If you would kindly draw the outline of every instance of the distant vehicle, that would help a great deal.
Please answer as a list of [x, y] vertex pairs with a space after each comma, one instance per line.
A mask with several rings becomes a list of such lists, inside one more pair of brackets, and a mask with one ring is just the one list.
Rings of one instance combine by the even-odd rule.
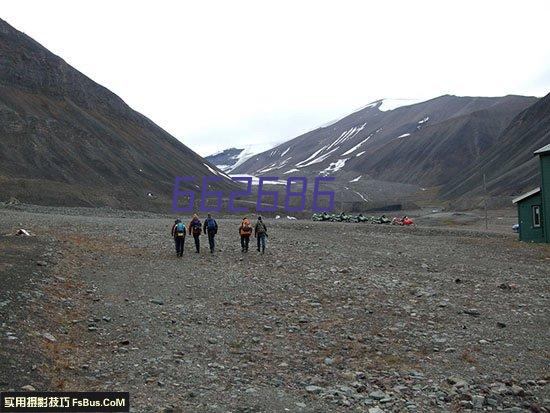
[[519, 233], [519, 228], [520, 228], [519, 224], [514, 224], [512, 227], [513, 232], [518, 233]]
[[392, 221], [391, 220], [392, 225], [396, 225], [405, 226], [414, 225], [414, 221], [408, 217], [406, 216], [405, 216], [401, 218], [399, 217], [394, 217]]

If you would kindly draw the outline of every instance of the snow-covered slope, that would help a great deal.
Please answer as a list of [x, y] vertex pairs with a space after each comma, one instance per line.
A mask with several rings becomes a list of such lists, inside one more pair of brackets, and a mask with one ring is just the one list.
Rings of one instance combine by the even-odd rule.
[[445, 184], [456, 172], [476, 162], [489, 147], [496, 143], [496, 139], [512, 118], [535, 102], [536, 98], [517, 96], [493, 97], [462, 97], [447, 95], [422, 102], [412, 99], [384, 99], [373, 102], [345, 116], [245, 160], [232, 168], [232, 173], [245, 173], [256, 176], [268, 174], [272, 176], [343, 176], [346, 181], [358, 186], [370, 178], [400, 183], [428, 186]]
[[246, 145], [242, 148], [232, 148], [226, 149], [205, 157], [210, 162], [223, 171], [229, 173], [255, 155], [267, 149], [269, 146], [265, 144], [249, 144], [251, 145]]

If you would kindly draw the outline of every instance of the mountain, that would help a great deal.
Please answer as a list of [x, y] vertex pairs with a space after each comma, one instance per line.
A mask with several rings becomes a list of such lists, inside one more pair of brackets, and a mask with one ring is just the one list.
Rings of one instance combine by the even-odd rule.
[[381, 179], [400, 182], [415, 183], [428, 187], [445, 185], [454, 180], [465, 169], [476, 164], [483, 154], [496, 143], [499, 136], [513, 118], [533, 100], [512, 96], [496, 100], [487, 105], [478, 103], [472, 112], [461, 111], [437, 122], [433, 121], [425, 127], [418, 128], [414, 126], [405, 131], [410, 135], [396, 139], [391, 139], [364, 158], [355, 162], [357, 170], [371, 174]]
[[234, 148], [229, 148], [205, 157], [205, 159], [215, 165], [221, 170], [228, 173], [233, 171], [253, 156], [264, 151], [271, 147], [269, 143], [260, 143], [254, 142], [244, 145], [242, 149]]
[[[388, 105], [384, 100], [376, 101], [341, 119], [297, 137], [265, 152], [252, 157], [235, 169], [234, 173], [246, 173], [254, 175], [309, 176], [323, 175], [336, 177], [337, 182], [345, 182], [349, 191], [359, 191], [368, 181], [371, 188], [371, 197], [378, 192], [378, 197], [385, 197], [384, 191], [389, 183], [415, 185], [418, 191], [432, 188], [435, 199], [442, 199], [442, 192], [448, 192], [451, 184], [462, 177], [463, 172], [475, 166], [498, 141], [501, 135], [516, 116], [538, 100], [533, 97], [515, 96], [493, 97], [464, 97], [445, 95], [427, 101], [404, 106]], [[373, 181], [378, 182], [377, 188], [372, 188]]]
[[229, 148], [211, 155], [205, 157], [206, 160], [215, 165], [221, 170], [225, 172], [231, 171], [235, 166], [242, 158], [245, 152], [245, 149]]
[[2, 198], [15, 197], [24, 202], [54, 205], [101, 206], [169, 211], [175, 177], [187, 175], [199, 177], [217, 175], [224, 178], [219, 188], [234, 188], [228, 177], [147, 118], [129, 107], [124, 101], [104, 87], [94, 82], [26, 35], [0, 19], [0, 193]]
[[[493, 197], [501, 196], [505, 198], [519, 194], [540, 185], [540, 171], [538, 157], [533, 156], [533, 152], [550, 143], [550, 93], [523, 111], [514, 118], [500, 135], [495, 143], [475, 165], [463, 173], [460, 179], [454, 179], [448, 186], [448, 191], [443, 195], [449, 199], [459, 199], [461, 203], [470, 203], [472, 199], [479, 201], [483, 196], [483, 174], [485, 174], [488, 193]], [[504, 199], [502, 203], [508, 203], [508, 199]]]

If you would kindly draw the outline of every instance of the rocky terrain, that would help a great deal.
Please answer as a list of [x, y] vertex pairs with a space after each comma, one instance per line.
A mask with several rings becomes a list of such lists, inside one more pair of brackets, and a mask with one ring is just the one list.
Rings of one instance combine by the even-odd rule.
[[[419, 218], [420, 225], [410, 228], [374, 225], [281, 220], [268, 220], [269, 236], [267, 254], [241, 253], [237, 233], [238, 218], [219, 218], [218, 248], [213, 256], [207, 252], [204, 236], [201, 254], [194, 254], [188, 238], [183, 258], [176, 258], [168, 231], [174, 217], [109, 210], [77, 210], [5, 205], [0, 211], [0, 277], [0, 389], [121, 390], [131, 393], [132, 412], [448, 412], [469, 411], [550, 412], [549, 329], [550, 246], [518, 243], [515, 235], [505, 231], [514, 215], [491, 217], [491, 231], [482, 230], [474, 216], [461, 215], [460, 225], [448, 226], [450, 214]], [[20, 227], [29, 230], [33, 236], [13, 235]], [[495, 221], [507, 223], [492, 230]]]

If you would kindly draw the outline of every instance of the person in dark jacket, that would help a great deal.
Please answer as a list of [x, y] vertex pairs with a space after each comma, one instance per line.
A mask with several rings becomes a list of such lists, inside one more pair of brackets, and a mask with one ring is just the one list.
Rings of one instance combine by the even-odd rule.
[[202, 231], [201, 230], [201, 222], [197, 214], [194, 214], [192, 219], [189, 224], [188, 229], [188, 233], [193, 236], [195, 242], [196, 252], [196, 253], [200, 253], [200, 236]]
[[254, 228], [254, 234], [257, 239], [257, 251], [260, 252], [265, 253], [267, 233], [267, 228], [265, 224], [263, 223], [262, 218], [261, 216], [258, 216], [258, 218]]
[[183, 255], [185, 238], [186, 234], [186, 230], [185, 226], [180, 219], [176, 219], [174, 225], [172, 226], [171, 233], [172, 237], [174, 238], [176, 253], [178, 257], [182, 257]]
[[210, 250], [211, 253], [214, 253], [215, 244], [215, 240], [214, 239], [218, 229], [218, 225], [215, 219], [213, 219], [210, 213], [209, 213], [206, 220], [204, 221], [203, 232], [208, 235], [208, 238]]

